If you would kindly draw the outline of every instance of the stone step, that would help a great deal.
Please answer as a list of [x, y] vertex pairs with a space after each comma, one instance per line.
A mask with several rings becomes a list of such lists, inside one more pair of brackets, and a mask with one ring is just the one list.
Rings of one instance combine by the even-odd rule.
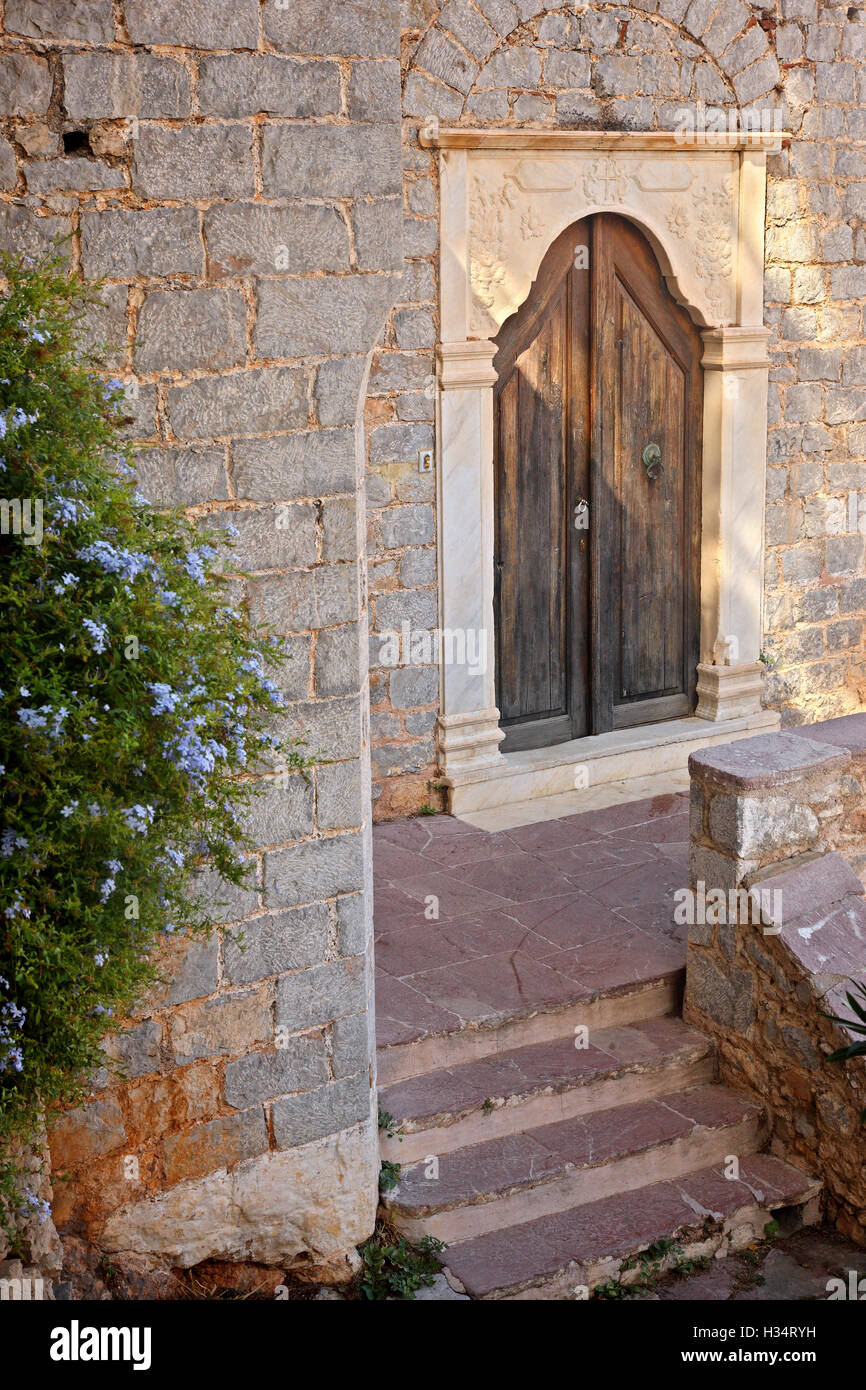
[[[586, 1297], [586, 1290], [617, 1276], [624, 1263], [666, 1241], [677, 1245], [658, 1261], [659, 1272], [674, 1265], [677, 1258], [718, 1257], [751, 1244], [763, 1235], [767, 1222], [777, 1215], [786, 1232], [817, 1222], [819, 1183], [797, 1168], [765, 1153], [740, 1160], [738, 1180], [726, 1178], [720, 1163], [693, 1171], [675, 1180], [661, 1181], [494, 1231], [453, 1246], [441, 1256], [451, 1285], [477, 1299], [565, 1299]], [[632, 1282], [639, 1270], [622, 1274], [622, 1283]]]
[[482, 1024], [464, 1024], [455, 1029], [414, 1037], [407, 1042], [377, 1047], [377, 1070], [379, 1085], [385, 1087], [436, 1070], [458, 1066], [526, 1047], [574, 1037], [576, 1027], [585, 1026], [591, 1036], [597, 1031], [680, 1013], [685, 971], [680, 964], [651, 978], [616, 985], [590, 993], [575, 988], [575, 998], [555, 1004], [542, 1005], [529, 999], [522, 1008], [487, 1018]]
[[430, 1234], [450, 1243], [470, 1240], [487, 1233], [575, 1208], [722, 1162], [731, 1154], [741, 1157], [755, 1153], [767, 1138], [766, 1112], [743, 1096], [720, 1085], [710, 1085], [592, 1113], [478, 1144], [437, 1157], [438, 1177], [429, 1177], [430, 1163], [422, 1161], [403, 1171], [398, 1188], [384, 1199], [393, 1222], [411, 1238]]
[[548, 1123], [709, 1083], [714, 1076], [714, 1050], [707, 1037], [689, 1030], [679, 1017], [665, 1017], [592, 1031], [586, 1048], [576, 1048], [573, 1035], [521, 1048], [411, 1078], [379, 1091], [380, 1108], [392, 1115], [403, 1137], [381, 1140], [381, 1157], [409, 1165], [432, 1151], [439, 1155]]

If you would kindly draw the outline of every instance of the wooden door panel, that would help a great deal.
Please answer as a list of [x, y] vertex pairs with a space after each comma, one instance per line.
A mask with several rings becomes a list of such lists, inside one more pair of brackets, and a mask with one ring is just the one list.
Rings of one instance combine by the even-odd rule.
[[501, 327], [495, 364], [499, 379], [495, 393], [496, 437], [496, 595], [497, 699], [508, 749], [549, 744], [586, 732], [586, 698], [579, 681], [586, 678], [579, 659], [586, 647], [583, 618], [575, 623], [574, 568], [577, 557], [568, 528], [572, 511], [575, 440], [582, 437], [574, 422], [572, 384], [575, 326], [587, 322], [586, 271], [578, 291], [584, 307], [576, 306], [573, 258], [578, 229], [571, 228], [550, 247], [525, 305]]
[[[683, 679], [683, 618], [682, 603], [683, 499], [682, 417], [684, 398], [684, 374], [622, 286], [618, 287], [618, 320], [621, 358], [615, 468], [620, 517], [621, 577], [620, 640], [620, 681], [616, 701], [680, 693]], [[661, 471], [651, 479], [642, 458], [645, 446], [655, 443], [661, 451]]]
[[566, 291], [564, 283], [551, 299], [530, 343], [517, 355], [511, 373], [500, 391], [499, 512], [500, 711], [503, 722], [566, 714], [564, 578], [564, 521], [565, 451], [564, 430]]
[[[620, 217], [604, 213], [598, 217], [595, 235], [593, 441], [593, 486], [598, 499], [595, 515], [599, 535], [595, 588], [602, 600], [595, 611], [593, 714], [595, 731], [684, 715], [692, 708], [698, 654], [700, 496], [701, 340], [686, 311], [671, 298], [649, 244], [637, 229]], [[644, 462], [644, 449], [657, 444], [661, 465], [652, 479]]]

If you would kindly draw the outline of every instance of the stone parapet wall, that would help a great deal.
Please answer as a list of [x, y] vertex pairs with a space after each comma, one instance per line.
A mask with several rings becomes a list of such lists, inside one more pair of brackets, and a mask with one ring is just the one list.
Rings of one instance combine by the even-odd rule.
[[285, 735], [304, 735], [319, 757], [309, 779], [275, 775], [253, 810], [250, 887], [244, 893], [211, 884], [217, 932], [207, 941], [166, 951], [167, 984], [144, 1003], [116, 1045], [128, 1079], [101, 1075], [88, 1102], [53, 1125], [58, 1225], [109, 1249], [186, 1266], [209, 1257], [346, 1266], [346, 1252], [373, 1230], [378, 1168], [371, 1002], [370, 776], [362, 405], [371, 351], [397, 293], [402, 254], [398, 12], [393, 0], [290, 0], [5, 0], [0, 38], [0, 246], [36, 256], [62, 236], [71, 264], [104, 282], [86, 323], [89, 342], [110, 344], [107, 366], [127, 384], [131, 436], [141, 443], [140, 485], [149, 500], [237, 526], [238, 597], [286, 639], [286, 656], [276, 676], [288, 700], [278, 726]]
[[858, 1040], [857, 1035], [823, 1015], [855, 1017], [845, 997], [853, 979], [866, 985], [866, 927], [864, 806], [866, 802], [866, 716], [858, 715], [817, 724], [799, 733], [764, 735], [692, 755], [689, 932], [684, 1018], [717, 1043], [721, 1079], [755, 1094], [768, 1109], [772, 1122], [771, 1150], [823, 1179], [828, 1214], [846, 1234], [866, 1244], [866, 1132], [859, 1117], [866, 1107], [866, 1060], [827, 1063], [827, 1055]]

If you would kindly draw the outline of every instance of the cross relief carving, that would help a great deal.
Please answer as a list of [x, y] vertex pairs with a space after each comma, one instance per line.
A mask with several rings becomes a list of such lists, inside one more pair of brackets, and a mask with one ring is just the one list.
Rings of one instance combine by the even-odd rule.
[[469, 332], [493, 337], [504, 319], [514, 312], [528, 292], [546, 248], [566, 225], [589, 213], [607, 209], [635, 219], [649, 233], [675, 293], [696, 309], [706, 326], [724, 326], [736, 320], [737, 156], [731, 152], [689, 154], [636, 152], [604, 153], [588, 150], [562, 157], [547, 153], [531, 159], [520, 153], [470, 156], [468, 251], [470, 285]]

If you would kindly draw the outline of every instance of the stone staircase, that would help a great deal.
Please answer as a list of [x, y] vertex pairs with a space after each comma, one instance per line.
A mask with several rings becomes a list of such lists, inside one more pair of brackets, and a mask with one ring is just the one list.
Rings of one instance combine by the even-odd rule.
[[763, 1150], [769, 1135], [764, 1107], [716, 1082], [714, 1044], [685, 1025], [680, 1015], [683, 965], [656, 963], [635, 980], [625, 935], [620, 970], [608, 970], [606, 985], [586, 991], [577, 974], [572, 998], [534, 998], [522, 988], [519, 1004], [482, 1018], [468, 1016], [402, 1041], [399, 1032], [378, 1049], [380, 1104], [400, 1133], [382, 1140], [382, 1158], [401, 1164], [400, 1184], [382, 1199], [391, 1221], [411, 1238], [432, 1234], [448, 1244], [442, 1260], [451, 1286], [478, 1299], [557, 1299], [586, 1296], [585, 1291], [620, 1274], [629, 1283], [629, 1262], [649, 1249], [663, 1269], [682, 1256], [723, 1255], [760, 1238], [772, 1218], [786, 1233], [818, 1219], [818, 1182]]
[[[818, 1184], [792, 1166], [760, 1152], [768, 1136], [764, 1108], [714, 1081], [713, 1046], [674, 1015], [646, 1011], [651, 1001], [665, 1002], [659, 987], [597, 1000], [582, 1009], [583, 1022], [596, 1013], [604, 1022], [589, 1026], [590, 1046], [576, 1048], [570, 1009], [522, 1019], [521, 1045], [504, 1051], [495, 1031], [472, 1037], [474, 1057], [464, 1061], [467, 1040], [454, 1036], [456, 1063], [414, 1072], [410, 1046], [399, 1056], [384, 1059], [380, 1104], [402, 1130], [402, 1138], [383, 1139], [382, 1157], [402, 1164], [400, 1184], [383, 1200], [391, 1220], [411, 1238], [430, 1234], [447, 1242], [446, 1271], [454, 1286], [476, 1298], [560, 1298], [613, 1277], [623, 1261], [662, 1240], [675, 1242], [687, 1256], [719, 1252], [749, 1244], [780, 1213], [786, 1229], [816, 1219]], [[724, 1176], [732, 1155], [740, 1166], [738, 1181]], [[564, 1030], [550, 1037], [555, 1022]]]

